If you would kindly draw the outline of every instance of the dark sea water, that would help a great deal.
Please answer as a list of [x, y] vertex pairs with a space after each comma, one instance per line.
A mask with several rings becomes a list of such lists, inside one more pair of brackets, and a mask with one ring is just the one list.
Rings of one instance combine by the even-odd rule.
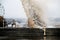
[[43, 37], [43, 39], [26, 39], [22, 38], [24, 39], [20, 39], [18, 38], [19, 39], [14, 38], [2, 37], [0, 37], [0, 40], [60, 40], [60, 37], [56, 36], [46, 36], [48, 37]]
[[[43, 30], [39, 29], [29, 29], [31, 28], [27, 29], [25, 28], [22, 28], [18, 29], [0, 29], [0, 40], [60, 40], [60, 28], [52, 29], [48, 28], [50, 29], [46, 29], [49, 31], [47, 31], [47, 35], [45, 37], [43, 34]], [[26, 35], [26, 33], [27, 33], [27, 34]]]

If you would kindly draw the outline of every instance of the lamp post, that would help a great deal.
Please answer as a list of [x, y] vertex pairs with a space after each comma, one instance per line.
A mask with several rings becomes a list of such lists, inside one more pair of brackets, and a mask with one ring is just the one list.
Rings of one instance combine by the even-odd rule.
[[4, 7], [0, 2], [0, 16], [2, 16], [3, 18], [3, 29], [4, 27], [4, 18], [5, 11]]
[[[5, 11], [4, 6], [2, 6], [3, 10], [3, 19], [4, 17]], [[3, 29], [4, 27], [4, 18], [3, 20]]]

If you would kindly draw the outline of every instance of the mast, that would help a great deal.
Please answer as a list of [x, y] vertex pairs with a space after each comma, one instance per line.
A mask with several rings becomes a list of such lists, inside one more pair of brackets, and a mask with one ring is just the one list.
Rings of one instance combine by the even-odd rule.
[[5, 11], [4, 7], [0, 2], [0, 16], [2, 16], [3, 18], [3, 29], [5, 24], [4, 23], [4, 18]]

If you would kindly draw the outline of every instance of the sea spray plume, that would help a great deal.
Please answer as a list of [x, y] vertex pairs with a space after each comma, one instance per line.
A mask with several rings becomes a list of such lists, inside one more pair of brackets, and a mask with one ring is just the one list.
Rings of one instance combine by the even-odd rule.
[[[34, 1], [33, 0], [22, 0], [22, 1], [24, 8], [25, 9], [27, 16], [29, 20], [29, 18], [34, 19], [31, 21], [30, 24], [32, 21], [35, 21], [36, 22], [36, 21], [39, 21], [37, 23], [41, 26], [40, 24], [42, 23], [42, 27], [43, 25], [46, 25], [46, 21], [47, 21], [47, 19], [45, 15], [46, 12], [45, 12], [45, 5], [42, 5], [46, 3], [40, 3], [40, 1], [39, 0], [34, 0]], [[36, 20], [35, 18], [37, 18]], [[40, 7], [39, 4], [40, 4]], [[37, 3], [37, 2], [39, 2]], [[39, 22], [39, 23], [38, 23]]]

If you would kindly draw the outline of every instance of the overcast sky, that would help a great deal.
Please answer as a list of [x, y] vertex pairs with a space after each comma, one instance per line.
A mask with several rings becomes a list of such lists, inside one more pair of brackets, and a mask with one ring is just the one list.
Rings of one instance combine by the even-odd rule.
[[60, 0], [48, 0], [47, 3], [47, 12], [48, 16], [52, 18], [56, 18], [60, 17]]
[[[26, 18], [26, 15], [23, 8], [22, 4], [20, 0], [2, 0], [5, 1], [1, 3], [4, 5], [5, 9], [5, 17], [6, 17], [10, 18], [8, 17], [12, 18], [10, 17], [17, 18], [21, 18], [19, 17], [24, 18]], [[46, 2], [46, 6], [47, 8], [46, 12], [47, 12], [49, 18], [56, 18], [60, 17], [60, 0], [45, 0], [47, 1], [43, 0], [41, 2], [42, 5], [44, 1]], [[39, 1], [40, 1], [41, 0], [39, 0]]]
[[2, 4], [4, 5], [5, 11], [5, 17], [8, 18], [26, 18], [26, 15], [21, 2], [20, 0], [3, 0]]

